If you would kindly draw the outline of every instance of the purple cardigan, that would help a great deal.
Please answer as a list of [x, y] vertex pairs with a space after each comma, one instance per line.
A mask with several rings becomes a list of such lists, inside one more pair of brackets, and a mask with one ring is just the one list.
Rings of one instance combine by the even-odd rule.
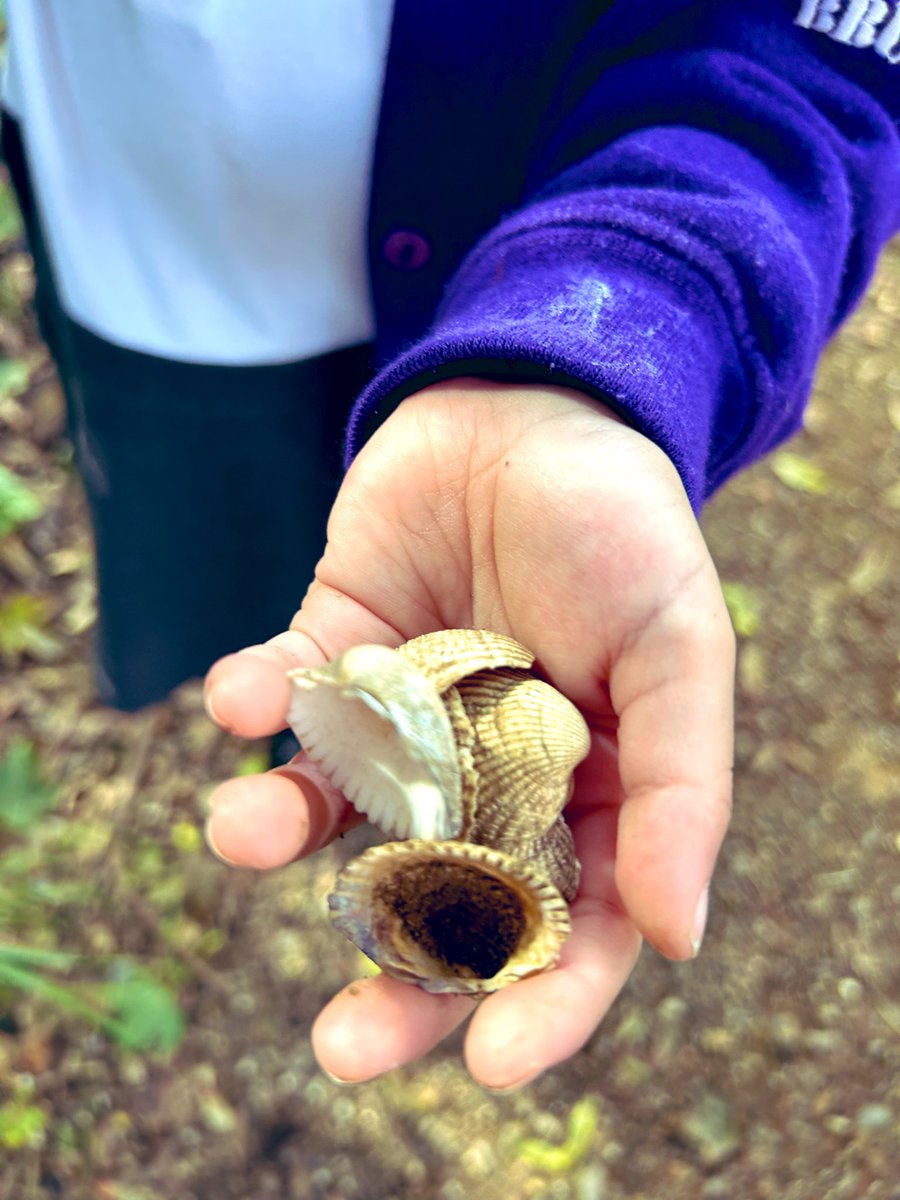
[[570, 385], [605, 401], [665, 450], [678, 469], [695, 509], [731, 474], [797, 429], [822, 347], [862, 294], [882, 245], [900, 226], [900, 2], [845, 0], [558, 0], [453, 0], [397, 0], [374, 168], [370, 221], [370, 266], [377, 321], [378, 373], [353, 410], [345, 461], [404, 397], [437, 380], [466, 374]]

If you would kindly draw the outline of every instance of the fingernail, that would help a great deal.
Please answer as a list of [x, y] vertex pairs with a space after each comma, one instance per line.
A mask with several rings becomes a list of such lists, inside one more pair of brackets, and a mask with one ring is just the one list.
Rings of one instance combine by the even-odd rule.
[[216, 688], [211, 687], [204, 690], [203, 697], [203, 704], [206, 712], [211, 720], [227, 732], [232, 732], [230, 726], [218, 715], [215, 697]]
[[358, 1081], [344, 1079], [335, 1075], [331, 1072], [320, 1066], [320, 1072], [324, 1075], [333, 1083], [340, 1086], [345, 1087], [355, 1086]]
[[490, 1093], [497, 1095], [502, 1095], [514, 1093], [519, 1091], [531, 1083], [540, 1073], [538, 1072], [513, 1083], [503, 1086], [493, 1086], [482, 1084], [483, 1089]]
[[214, 855], [224, 864], [233, 867], [238, 865], [235, 861], [230, 859], [219, 849], [214, 840], [210, 829], [211, 819], [206, 822], [204, 829], [204, 834], [207, 845]]
[[394, 1070], [403, 1065], [402, 1063], [396, 1063], [382, 1068], [376, 1075], [360, 1079], [346, 1079], [334, 1074], [323, 1067], [319, 1066], [319, 1070], [332, 1082], [337, 1085], [344, 1087], [354, 1087], [362, 1084], [371, 1082], [390, 1071]]
[[692, 956], [696, 957], [700, 950], [707, 922], [709, 898], [709, 884], [707, 884], [702, 893], [697, 905], [691, 929], [691, 938]]
[[203, 691], [203, 704], [207, 714], [215, 723], [219, 722], [215, 707], [213, 696], [214, 689], [208, 688]]
[[515, 1092], [525, 1087], [535, 1080], [542, 1072], [543, 1068], [530, 1068], [526, 1072], [507, 1084], [494, 1086], [485, 1084], [478, 1081], [485, 1090], [495, 1094], [505, 1094]]

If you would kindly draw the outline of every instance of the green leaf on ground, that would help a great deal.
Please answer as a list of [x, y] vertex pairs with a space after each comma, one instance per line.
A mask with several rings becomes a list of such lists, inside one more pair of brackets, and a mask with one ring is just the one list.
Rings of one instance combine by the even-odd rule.
[[29, 384], [31, 371], [27, 360], [17, 358], [0, 358], [0, 397], [15, 396], [26, 390]]
[[262, 751], [251, 751], [242, 758], [237, 766], [236, 775], [241, 776], [245, 776], [265, 773], [269, 767], [269, 759], [267, 754]]
[[831, 484], [828, 474], [821, 466], [791, 451], [784, 450], [772, 455], [771, 467], [775, 475], [783, 484], [791, 489], [814, 495], [823, 495], [829, 492]]
[[738, 636], [748, 639], [758, 633], [761, 621], [758, 595], [750, 587], [735, 581], [722, 581], [722, 591], [734, 629]]
[[44, 508], [43, 503], [32, 489], [16, 474], [0, 463], [0, 538], [4, 537], [18, 528], [42, 515]]
[[48, 608], [45, 599], [25, 593], [20, 593], [11, 597], [0, 609], [0, 656], [10, 662], [16, 663], [22, 656], [27, 655], [39, 661], [50, 661], [62, 651], [61, 643], [45, 630], [49, 620]]
[[560, 1146], [541, 1139], [523, 1139], [518, 1148], [518, 1157], [523, 1161], [544, 1171], [562, 1173], [569, 1171], [588, 1151], [595, 1137], [598, 1123], [598, 1111], [596, 1101], [589, 1097], [584, 1097], [573, 1106], [569, 1117], [567, 1140]]
[[55, 1005], [60, 1011], [84, 1019], [94, 1026], [114, 1034], [116, 1030], [109, 1028], [115, 1024], [92, 1002], [82, 986], [61, 983], [37, 970], [0, 958], [0, 982]]
[[15, 945], [0, 945], [0, 964], [10, 963], [14, 965], [36, 967], [50, 967], [63, 970], [71, 968], [77, 961], [78, 956], [68, 952], [51, 950], [35, 947]]
[[169, 1052], [179, 1044], [184, 1032], [184, 1019], [173, 991], [146, 971], [139, 970], [127, 959], [114, 959], [112, 966], [114, 977], [99, 983], [81, 981], [61, 982], [46, 973], [53, 969], [68, 971], [80, 961], [76, 956], [57, 955], [19, 946], [2, 946], [0, 950], [0, 982], [55, 1005], [60, 1011], [82, 1019], [128, 1049]]
[[18, 833], [37, 823], [46, 812], [55, 805], [58, 795], [58, 788], [46, 781], [41, 771], [37, 754], [31, 742], [22, 737], [14, 737], [10, 743], [0, 763], [0, 825]]
[[12, 1100], [0, 1107], [0, 1145], [10, 1150], [39, 1145], [42, 1139], [46, 1124], [46, 1114], [40, 1107]]
[[111, 1031], [118, 1042], [131, 1049], [157, 1050], [165, 1053], [171, 1051], [179, 1044], [184, 1032], [184, 1019], [175, 996], [170, 989], [145, 972], [138, 972], [132, 976], [110, 981], [104, 986], [104, 996], [115, 1012], [115, 1026]]
[[185, 819], [174, 824], [170, 833], [171, 842], [176, 849], [186, 854], [194, 854], [201, 850], [204, 844], [202, 833], [194, 823]]
[[[0, 187], [0, 245], [22, 236], [22, 221], [18, 205], [11, 185], [5, 184]], [[5, 19], [4, 6], [0, 4], [0, 23]]]

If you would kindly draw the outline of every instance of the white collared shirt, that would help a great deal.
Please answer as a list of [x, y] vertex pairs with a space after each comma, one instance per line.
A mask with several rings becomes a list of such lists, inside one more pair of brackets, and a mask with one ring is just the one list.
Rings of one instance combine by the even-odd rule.
[[372, 158], [392, 12], [390, 0], [54, 0], [8, 0], [10, 48], [4, 102], [21, 124], [37, 198], [63, 304], [72, 317], [108, 341], [163, 357], [220, 364], [261, 364], [305, 358], [366, 340], [374, 332], [366, 263], [366, 226]]

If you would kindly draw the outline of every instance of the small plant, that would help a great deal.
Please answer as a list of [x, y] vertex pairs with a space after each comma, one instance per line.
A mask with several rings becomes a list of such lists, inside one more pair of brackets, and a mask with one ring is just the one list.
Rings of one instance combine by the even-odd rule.
[[251, 751], [242, 758], [238, 764], [236, 774], [240, 776], [246, 776], [264, 773], [269, 768], [269, 759], [267, 754], [261, 751]]
[[179, 1044], [185, 1025], [176, 998], [169, 988], [125, 958], [117, 957], [110, 960], [106, 978], [100, 980], [84, 979], [73, 982], [61, 981], [57, 976], [90, 965], [85, 958], [67, 953], [15, 945], [0, 945], [0, 983], [53, 1004], [61, 1011], [83, 1020], [128, 1049], [170, 1052]]
[[18, 1100], [12, 1100], [0, 1106], [0, 1146], [9, 1150], [38, 1146], [42, 1143], [46, 1126], [47, 1118], [44, 1110], [37, 1106]]
[[44, 814], [55, 806], [58, 796], [58, 789], [47, 781], [42, 775], [34, 745], [25, 738], [20, 736], [12, 739], [0, 764], [0, 827], [15, 833], [22, 833], [38, 822]]
[[[44, 510], [43, 503], [36, 493], [16, 474], [0, 463], [0, 538], [5, 537], [21, 526], [41, 516]], [[17, 360], [5, 360], [0, 366], [8, 367]], [[3, 373], [0, 369], [0, 393], [3, 389]]]
[[[3, 184], [0, 188], [0, 245], [17, 240], [22, 234], [22, 223], [20, 214], [13, 190], [8, 184]], [[5, 30], [5, 5], [0, 3], [0, 31]]]
[[598, 1122], [597, 1103], [590, 1097], [584, 1097], [575, 1103], [569, 1115], [567, 1137], [563, 1144], [557, 1145], [542, 1139], [530, 1138], [521, 1140], [518, 1149], [518, 1157], [523, 1161], [543, 1171], [558, 1173], [567, 1172], [586, 1155], [595, 1138]]
[[11, 597], [0, 609], [0, 655], [5, 661], [15, 664], [22, 656], [27, 655], [39, 661], [47, 661], [59, 655], [61, 648], [59, 641], [46, 631], [50, 620], [50, 613], [46, 600], [26, 593], [21, 593]]
[[[185, 1024], [173, 989], [127, 957], [114, 955], [99, 961], [78, 954], [8, 941], [0, 944], [0, 985], [50, 1003], [60, 1011], [84, 1021], [128, 1049], [170, 1052], [179, 1044]], [[46, 914], [60, 898], [74, 901], [90, 899], [94, 890], [82, 880], [62, 884], [63, 891], [42, 873], [42, 852], [35, 836], [58, 801], [59, 789], [44, 778], [34, 746], [24, 737], [14, 737], [0, 763], [0, 832], [12, 841], [0, 857], [0, 917], [8, 926], [24, 913], [30, 926], [45, 936], [52, 926]], [[4, 1135], [0, 1124], [0, 1139], [17, 1136], [14, 1132]]]

